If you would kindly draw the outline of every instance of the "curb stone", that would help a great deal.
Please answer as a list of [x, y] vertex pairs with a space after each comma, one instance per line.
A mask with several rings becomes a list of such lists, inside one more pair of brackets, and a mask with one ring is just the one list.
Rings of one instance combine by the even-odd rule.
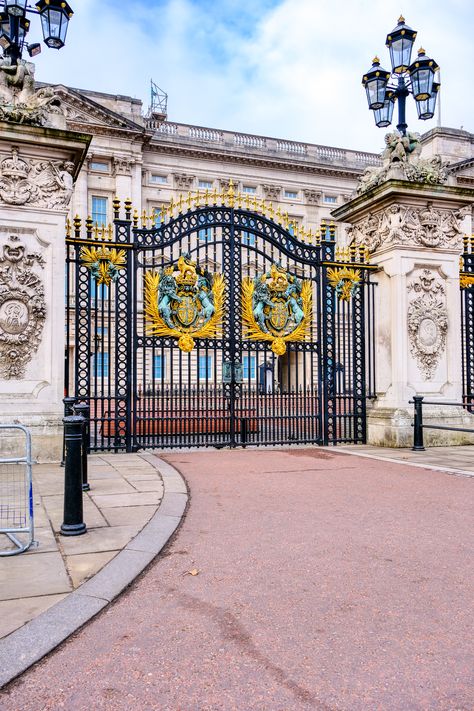
[[181, 522], [188, 502], [187, 486], [177, 470], [154, 455], [147, 455], [146, 459], [152, 463], [162, 476], [164, 493], [160, 506], [154, 515], [138, 534], [108, 563], [95, 575], [53, 606], [0, 641], [0, 689], [27, 670], [83, 626], [120, 595], [159, 554]]

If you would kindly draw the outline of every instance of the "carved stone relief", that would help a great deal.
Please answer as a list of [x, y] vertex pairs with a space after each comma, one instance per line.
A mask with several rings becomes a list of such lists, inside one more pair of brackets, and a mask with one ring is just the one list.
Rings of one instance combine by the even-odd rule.
[[134, 160], [127, 157], [114, 156], [113, 161], [113, 175], [126, 175], [128, 176], [132, 174], [132, 168], [134, 164]]
[[46, 316], [46, 307], [43, 282], [38, 271], [44, 267], [43, 257], [38, 253], [28, 252], [17, 235], [11, 235], [7, 243], [0, 247], [0, 375], [5, 379], [23, 379], [28, 364], [39, 346]]
[[319, 204], [319, 201], [321, 196], [321, 192], [316, 190], [305, 189], [307, 190], [303, 190], [304, 198], [305, 198], [305, 202], [310, 205], [315, 205]]
[[281, 196], [281, 189], [282, 189], [280, 185], [270, 185], [264, 184], [263, 187], [264, 195], [266, 200], [275, 201], [279, 201]]
[[71, 161], [43, 160], [30, 160], [19, 156], [18, 148], [12, 147], [11, 155], [0, 162], [0, 202], [10, 205], [29, 205], [51, 209], [63, 209], [68, 207], [73, 192], [73, 177], [74, 165]]
[[409, 305], [407, 322], [411, 353], [417, 362], [420, 370], [427, 380], [431, 379], [445, 350], [448, 325], [448, 314], [445, 287], [435, 272], [425, 268], [421, 273], [408, 284], [408, 292], [416, 296]]
[[36, 89], [34, 76], [35, 68], [33, 63], [21, 60], [17, 64], [12, 65], [9, 58], [3, 56], [0, 60], [0, 120], [39, 126], [48, 126], [58, 128], [66, 128], [66, 121], [59, 95], [52, 87], [47, 86]]
[[358, 245], [366, 245], [371, 252], [382, 246], [390, 245], [405, 246], [421, 246], [430, 248], [447, 247], [462, 250], [463, 223], [465, 215], [465, 208], [458, 210], [435, 208], [429, 201], [425, 207], [406, 206], [396, 203], [377, 213], [372, 213], [359, 222], [348, 229], [349, 236]]
[[431, 185], [447, 183], [449, 175], [447, 167], [438, 154], [426, 159], [420, 158], [421, 144], [419, 134], [408, 132], [406, 136], [395, 131], [385, 135], [386, 149], [380, 154], [384, 164], [380, 167], [368, 166], [359, 180], [356, 193], [361, 194], [390, 179], [403, 180], [411, 182]]
[[[219, 180], [221, 189], [221, 191], [226, 192], [230, 189], [231, 181], [232, 179], [224, 179], [224, 178]], [[235, 189], [236, 182], [232, 181]]]
[[195, 176], [193, 175], [182, 174], [174, 173], [174, 179], [175, 187], [180, 190], [184, 190], [188, 191], [191, 190]]

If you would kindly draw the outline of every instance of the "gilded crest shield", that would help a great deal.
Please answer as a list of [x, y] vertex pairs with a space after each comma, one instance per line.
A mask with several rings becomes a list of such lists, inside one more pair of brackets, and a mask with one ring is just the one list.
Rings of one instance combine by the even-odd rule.
[[242, 287], [243, 320], [247, 337], [253, 340], [272, 341], [272, 351], [277, 355], [283, 355], [286, 351], [286, 342], [304, 340], [311, 322], [312, 312], [312, 291], [311, 282], [301, 280], [289, 273], [280, 264], [272, 264], [270, 270], [263, 274], [259, 274], [253, 279], [248, 278], [244, 280]]
[[224, 295], [224, 281], [222, 275], [210, 273], [196, 264], [188, 254], [180, 255], [177, 265], [171, 265], [157, 272], [151, 271], [145, 273], [144, 296], [145, 305], [146, 333], [150, 335], [178, 337], [178, 347], [185, 352], [191, 351], [195, 344], [194, 337], [203, 338], [211, 338], [217, 336], [222, 319]]

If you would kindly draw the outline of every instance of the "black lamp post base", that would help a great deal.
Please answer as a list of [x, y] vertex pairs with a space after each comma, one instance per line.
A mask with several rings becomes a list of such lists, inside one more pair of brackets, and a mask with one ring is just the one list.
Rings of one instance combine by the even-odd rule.
[[75, 524], [68, 524], [62, 523], [60, 529], [61, 535], [68, 536], [76, 536], [84, 534], [88, 531], [85, 523]]

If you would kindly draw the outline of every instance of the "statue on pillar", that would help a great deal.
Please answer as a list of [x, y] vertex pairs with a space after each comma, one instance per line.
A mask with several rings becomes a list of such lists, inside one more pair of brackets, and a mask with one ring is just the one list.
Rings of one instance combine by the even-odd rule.
[[58, 128], [66, 128], [65, 116], [61, 106], [61, 102], [53, 88], [48, 86], [35, 89], [35, 81], [34, 76], [35, 68], [33, 63], [20, 59], [16, 65], [12, 65], [9, 58], [3, 57], [0, 61], [0, 120], [37, 126], [46, 126]]

